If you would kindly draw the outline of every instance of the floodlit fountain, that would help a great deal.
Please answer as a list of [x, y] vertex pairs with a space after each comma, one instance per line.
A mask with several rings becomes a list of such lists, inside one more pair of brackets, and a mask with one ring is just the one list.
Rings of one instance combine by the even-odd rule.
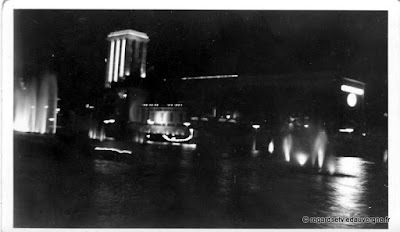
[[30, 82], [25, 82], [21, 77], [14, 86], [14, 130], [22, 132], [31, 132], [43, 134], [46, 133], [56, 134], [57, 116], [58, 111], [57, 109], [58, 89], [56, 75], [47, 73], [38, 79], [33, 78]]

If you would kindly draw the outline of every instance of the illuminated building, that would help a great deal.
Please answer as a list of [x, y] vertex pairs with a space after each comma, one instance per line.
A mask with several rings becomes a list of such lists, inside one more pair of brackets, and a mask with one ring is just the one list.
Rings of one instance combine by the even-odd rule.
[[120, 80], [125, 80], [125, 78], [134, 74], [136, 70], [139, 70], [139, 74], [141, 78], [146, 78], [146, 66], [147, 48], [147, 44], [149, 41], [149, 37], [144, 33], [133, 30], [123, 30], [110, 33], [107, 38], [110, 43], [109, 53], [107, 61], [107, 70], [105, 84], [106, 87], [111, 87], [111, 83], [116, 82]]

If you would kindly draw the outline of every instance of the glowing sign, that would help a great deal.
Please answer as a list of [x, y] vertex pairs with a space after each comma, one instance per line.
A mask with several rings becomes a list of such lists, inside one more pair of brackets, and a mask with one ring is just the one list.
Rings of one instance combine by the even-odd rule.
[[112, 151], [120, 153], [132, 154], [132, 152], [128, 150], [120, 150], [115, 148], [99, 147], [95, 147], [94, 150], [107, 151]]
[[359, 95], [363, 95], [364, 94], [364, 90], [362, 89], [347, 85], [341, 85], [341, 90], [345, 92], [351, 93]]

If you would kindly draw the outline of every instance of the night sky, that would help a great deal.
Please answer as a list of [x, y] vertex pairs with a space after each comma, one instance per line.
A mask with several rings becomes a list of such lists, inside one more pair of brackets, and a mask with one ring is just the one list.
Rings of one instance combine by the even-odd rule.
[[366, 90], [369, 94], [366, 98], [367, 109], [372, 114], [382, 115], [387, 109], [387, 12], [321, 11], [103, 11], [17, 10], [15, 14], [15, 76], [28, 79], [37, 76], [47, 71], [55, 72], [58, 77], [60, 96], [64, 101], [64, 107], [73, 109], [82, 106], [92, 98], [101, 96], [104, 86], [106, 67], [105, 59], [108, 54], [107, 33], [122, 29], [133, 29], [147, 33], [150, 38], [148, 49], [148, 78], [155, 83], [163, 79], [169, 80], [189, 76], [223, 74], [280, 74], [298, 72], [335, 72], [341, 75], [366, 82]]

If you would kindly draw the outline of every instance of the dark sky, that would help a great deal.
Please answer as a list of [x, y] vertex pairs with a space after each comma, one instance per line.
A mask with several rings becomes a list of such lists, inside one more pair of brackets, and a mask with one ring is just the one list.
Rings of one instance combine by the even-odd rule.
[[282, 73], [332, 71], [347, 77], [365, 81], [370, 94], [367, 104], [380, 106], [379, 112], [387, 110], [387, 12], [321, 11], [103, 11], [17, 10], [15, 14], [15, 74], [27, 78], [38, 75], [48, 69], [57, 73], [61, 98], [66, 98], [75, 104], [82, 104], [93, 96], [101, 95], [106, 71], [107, 44], [106, 35], [112, 31], [123, 29], [133, 29], [147, 33], [150, 38], [148, 50], [148, 77], [155, 80], [179, 78], [185, 76], [224, 74], [277, 74]]

